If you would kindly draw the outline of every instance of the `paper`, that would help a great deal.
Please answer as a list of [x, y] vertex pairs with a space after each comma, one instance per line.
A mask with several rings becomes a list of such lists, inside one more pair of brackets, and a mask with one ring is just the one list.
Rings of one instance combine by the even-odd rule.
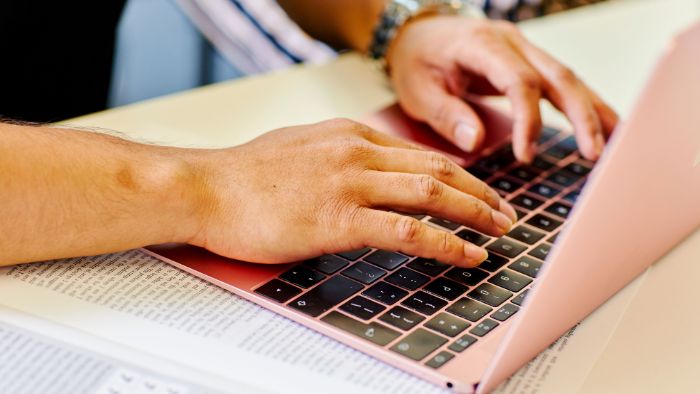
[[[196, 371], [215, 375], [223, 381], [230, 380], [271, 392], [328, 392], [441, 393], [443, 389], [381, 362], [173, 267], [140, 250], [122, 253], [19, 266], [0, 270], [0, 300], [6, 305], [164, 359], [180, 363]], [[548, 384], [566, 382], [580, 384], [605, 343], [616, 322], [612, 314], [620, 315], [631, 295], [631, 290], [615, 298], [618, 302], [609, 303], [584, 324], [587, 333], [572, 332], [535, 359], [501, 387], [502, 393], [530, 393], [547, 392]], [[571, 368], [556, 368], [573, 362], [583, 365], [571, 376]], [[580, 348], [587, 349], [582, 356]]]
[[98, 336], [215, 374], [223, 378], [230, 378], [267, 390], [286, 393], [316, 391], [335, 392], [440, 393], [442, 389], [348, 347], [168, 265], [141, 251], [136, 250], [123, 253], [20, 266], [4, 269], [0, 278], [0, 299], [7, 305]]
[[138, 393], [189, 394], [213, 392], [212, 388], [205, 388], [180, 379], [161, 375], [140, 367], [123, 363], [88, 349], [80, 348], [8, 323], [0, 322], [0, 380], [3, 392], [14, 393], [26, 393], [49, 392], [56, 394], [71, 394], [85, 392], [112, 394], [125, 393]]

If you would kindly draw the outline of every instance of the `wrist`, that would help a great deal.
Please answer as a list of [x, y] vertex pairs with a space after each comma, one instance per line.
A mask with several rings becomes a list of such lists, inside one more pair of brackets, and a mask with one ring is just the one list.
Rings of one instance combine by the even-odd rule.
[[210, 151], [202, 149], [168, 148], [154, 147], [157, 153], [150, 155], [149, 163], [139, 167], [139, 178], [148, 206], [144, 208], [151, 213], [146, 213], [154, 227], [156, 243], [192, 243], [202, 231], [211, 210], [212, 200], [211, 186], [208, 173], [209, 167], [205, 158]]

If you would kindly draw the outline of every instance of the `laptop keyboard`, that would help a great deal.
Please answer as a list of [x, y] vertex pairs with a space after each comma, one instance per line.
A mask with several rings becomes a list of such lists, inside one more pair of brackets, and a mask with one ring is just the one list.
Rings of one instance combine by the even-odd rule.
[[255, 292], [302, 313], [433, 368], [440, 368], [518, 312], [572, 207], [593, 164], [579, 156], [573, 136], [566, 136], [551, 128], [544, 127], [540, 140], [540, 152], [530, 165], [517, 163], [509, 146], [502, 147], [478, 160], [467, 170], [493, 187], [516, 208], [519, 219], [507, 235], [500, 238], [491, 237], [444, 219], [422, 215], [410, 215], [477, 245], [486, 247], [490, 256], [477, 268], [454, 267], [434, 260], [410, 256], [395, 252], [368, 248], [323, 256], [297, 264], [276, 278], [257, 288]]

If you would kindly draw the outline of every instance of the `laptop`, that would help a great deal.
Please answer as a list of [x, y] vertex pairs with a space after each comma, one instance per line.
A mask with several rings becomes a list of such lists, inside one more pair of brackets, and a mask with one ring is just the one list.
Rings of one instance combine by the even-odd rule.
[[700, 226], [700, 22], [679, 36], [667, 48], [630, 115], [615, 132], [597, 164], [584, 160], [577, 152], [573, 136], [550, 127], [543, 128], [538, 156], [530, 166], [516, 163], [509, 143], [500, 139], [510, 131], [508, 119], [488, 106], [481, 110], [489, 131], [490, 145], [479, 157], [465, 157], [431, 132], [408, 120], [394, 107], [369, 120], [383, 130], [408, 137], [452, 155], [472, 173], [494, 187], [518, 209], [519, 220], [508, 235], [496, 239], [441, 218], [417, 215], [420, 220], [487, 248], [490, 257], [477, 268], [465, 269], [391, 251], [365, 248], [283, 265], [253, 264], [230, 260], [191, 246], [167, 245], [150, 249], [175, 266], [392, 365], [456, 392], [488, 393]]

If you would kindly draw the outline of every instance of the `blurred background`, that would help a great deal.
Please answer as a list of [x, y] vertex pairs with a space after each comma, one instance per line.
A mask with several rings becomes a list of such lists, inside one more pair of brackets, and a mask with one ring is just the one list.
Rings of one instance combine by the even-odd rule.
[[[108, 103], [110, 107], [123, 105], [212, 83], [239, 77], [247, 74], [236, 67], [220, 53], [200, 31], [193, 21], [192, 14], [186, 12], [182, 2], [171, 0], [129, 0], [122, 15], [118, 29], [114, 63], [114, 69]], [[482, 0], [481, 4], [490, 18], [509, 19], [515, 21], [523, 20], [598, 2], [602, 0]]]

